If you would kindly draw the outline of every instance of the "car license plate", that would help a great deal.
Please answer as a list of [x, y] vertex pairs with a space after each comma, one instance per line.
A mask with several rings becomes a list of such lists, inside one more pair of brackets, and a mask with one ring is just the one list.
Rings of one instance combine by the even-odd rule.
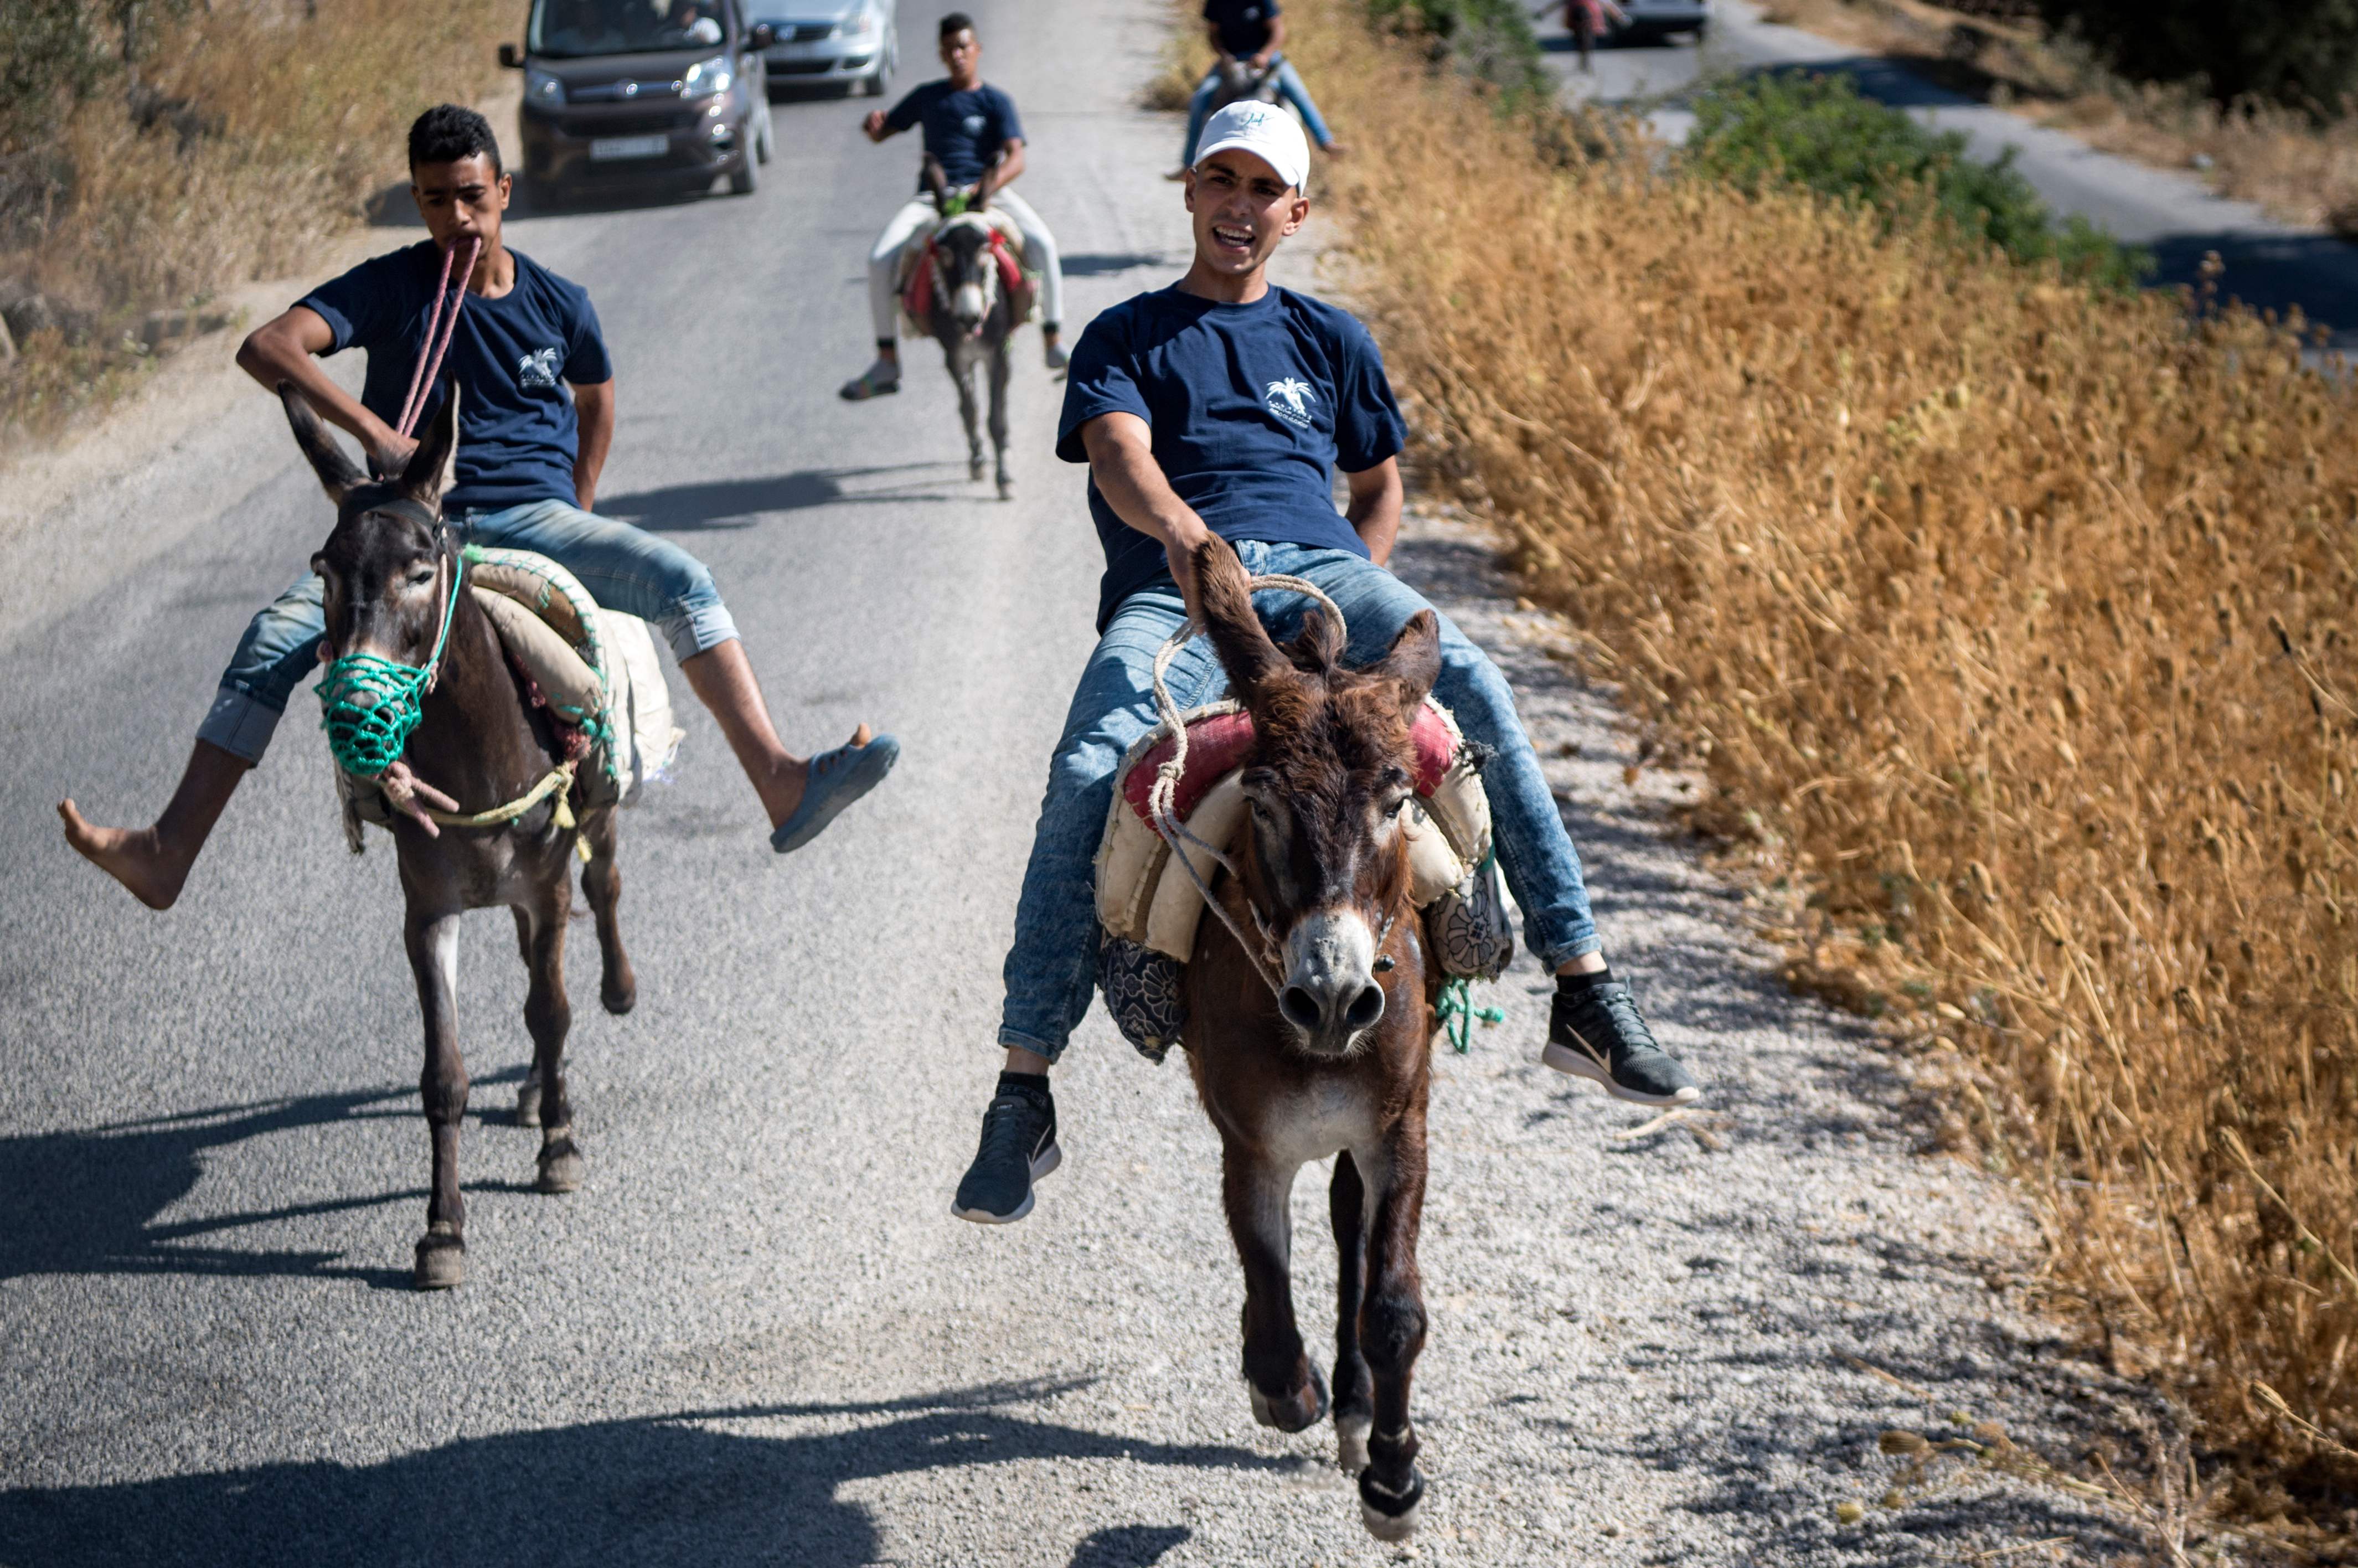
[[669, 151], [669, 137], [663, 135], [596, 138], [591, 141], [590, 152], [592, 161], [614, 161], [663, 157]]

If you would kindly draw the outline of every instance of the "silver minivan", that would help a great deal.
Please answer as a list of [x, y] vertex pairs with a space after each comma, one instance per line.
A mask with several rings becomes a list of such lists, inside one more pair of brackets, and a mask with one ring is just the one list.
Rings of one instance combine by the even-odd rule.
[[896, 0], [749, 0], [775, 36], [765, 55], [772, 87], [837, 85], [881, 97], [898, 67]]

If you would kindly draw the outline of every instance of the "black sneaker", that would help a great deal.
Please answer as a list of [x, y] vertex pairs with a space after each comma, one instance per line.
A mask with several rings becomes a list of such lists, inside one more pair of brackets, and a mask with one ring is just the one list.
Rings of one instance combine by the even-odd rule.
[[1616, 1098], [1642, 1105], [1676, 1106], [1696, 1101], [1702, 1092], [1690, 1073], [1657, 1044], [1636, 1005], [1628, 986], [1615, 980], [1568, 993], [1559, 989], [1552, 1002], [1548, 1043], [1541, 1056], [1544, 1064], [1560, 1071], [1596, 1080]]
[[955, 1217], [979, 1224], [1009, 1224], [1023, 1219], [1034, 1206], [1033, 1182], [1056, 1169], [1061, 1161], [1052, 1099], [1044, 1087], [1036, 1091], [1002, 1085], [985, 1114], [978, 1154], [960, 1184], [952, 1203]]

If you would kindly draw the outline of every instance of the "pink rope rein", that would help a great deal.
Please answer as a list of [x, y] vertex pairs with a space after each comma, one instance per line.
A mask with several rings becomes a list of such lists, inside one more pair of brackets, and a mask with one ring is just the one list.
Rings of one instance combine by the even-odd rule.
[[[471, 239], [465, 268], [460, 271], [456, 294], [448, 292], [453, 268], [454, 250], [446, 249], [427, 330], [395, 434], [405, 439], [409, 438], [423, 410], [425, 390], [433, 384], [451, 341], [471, 270], [481, 252], [481, 239]], [[446, 297], [449, 302], [447, 321], [443, 313]]]

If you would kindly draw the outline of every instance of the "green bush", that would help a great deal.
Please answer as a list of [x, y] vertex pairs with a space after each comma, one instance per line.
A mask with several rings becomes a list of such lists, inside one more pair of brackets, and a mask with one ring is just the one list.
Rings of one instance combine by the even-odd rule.
[[1751, 193], [1770, 183], [1801, 185], [1834, 199], [1870, 205], [1894, 222], [1944, 218], [1962, 234], [1985, 238], [2018, 262], [2057, 261], [2067, 276], [2111, 290], [2131, 289], [2152, 266], [2151, 259], [2076, 217], [2060, 223], [2027, 180], [2013, 167], [2013, 148], [1992, 164], [1966, 157], [1967, 137], [1957, 132], [1934, 133], [1898, 110], [1862, 98], [1850, 77], [1770, 74], [1710, 89], [1695, 103], [1697, 123], [1681, 161], [1689, 172], [1734, 183]]
[[1432, 38], [1437, 53], [1444, 52], [1476, 77], [1492, 82], [1516, 98], [1552, 99], [1554, 83], [1543, 62], [1530, 16], [1520, 0], [1367, 0], [1368, 14], [1381, 27]]
[[2255, 97], [2322, 114], [2337, 114], [2358, 91], [2358, 0], [2247, 0], [2240, 5], [2217, 0], [2040, 0], [2049, 24], [2083, 38], [2114, 69], [2136, 79], [2169, 82], [2197, 81], [2221, 104]]

